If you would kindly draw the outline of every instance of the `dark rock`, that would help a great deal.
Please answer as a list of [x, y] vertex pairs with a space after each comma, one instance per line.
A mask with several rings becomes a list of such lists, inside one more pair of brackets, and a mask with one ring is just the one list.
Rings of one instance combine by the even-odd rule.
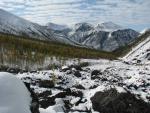
[[72, 86], [78, 89], [86, 89], [80, 84], [78, 85]]
[[81, 73], [79, 71], [75, 71], [74, 74], [76, 77], [81, 77]]
[[93, 70], [91, 73], [91, 79], [98, 79], [101, 78], [97, 75], [102, 75], [102, 72], [98, 70]]
[[75, 106], [78, 106], [79, 104], [87, 102], [87, 99], [80, 98], [75, 104]]
[[138, 88], [136, 85], [132, 84], [126, 87], [129, 89], [134, 88], [136, 91]]
[[137, 63], [141, 63], [141, 60], [137, 60]]
[[100, 79], [100, 76], [98, 75], [92, 75], [91, 78], [91, 80]]
[[49, 107], [50, 106], [52, 106], [56, 104], [55, 99], [55, 97], [53, 95], [52, 97], [48, 97], [44, 99], [42, 99], [38, 102], [41, 102], [39, 103], [41, 108], [44, 108], [45, 109]]
[[70, 68], [74, 68], [79, 71], [82, 71], [83, 70], [81, 66], [79, 65], [71, 65]]
[[9, 68], [8, 67], [7, 72], [16, 74], [20, 72], [22, 70], [18, 68]]
[[34, 71], [30, 71], [30, 73], [37, 73], [37, 71], [35, 69]]
[[52, 95], [52, 94], [51, 90], [46, 90], [48, 91], [43, 91], [43, 92], [36, 95], [40, 98], [46, 98], [51, 95]]
[[55, 95], [55, 98], [65, 98], [67, 96], [72, 96], [79, 97], [83, 97], [83, 93], [80, 91], [73, 91], [69, 88], [65, 90], [64, 91], [59, 93]]
[[71, 105], [70, 100], [66, 100], [64, 99], [63, 101], [65, 105], [64, 106], [69, 113], [70, 108], [72, 107], [72, 103]]
[[2, 65], [0, 65], [0, 71], [2, 71], [6, 72], [9, 67]]
[[49, 88], [53, 88], [54, 86], [54, 82], [51, 80], [43, 80], [39, 81], [39, 87]]
[[102, 78], [101, 81], [104, 81], [102, 82], [107, 81], [109, 80], [106, 78]]
[[103, 92], [97, 92], [91, 99], [93, 108], [95, 111], [99, 111], [101, 113], [150, 113], [150, 104], [147, 103], [140, 99], [138, 99], [132, 94], [128, 92], [126, 93], [119, 93], [114, 89], [110, 89], [110, 90]]
[[90, 89], [94, 89], [98, 87], [98, 85], [94, 85], [89, 88]]
[[91, 74], [91, 76], [96, 75], [102, 74], [101, 71], [97, 70], [93, 70]]
[[84, 69], [85, 72], [89, 72], [90, 74], [90, 68], [88, 68]]

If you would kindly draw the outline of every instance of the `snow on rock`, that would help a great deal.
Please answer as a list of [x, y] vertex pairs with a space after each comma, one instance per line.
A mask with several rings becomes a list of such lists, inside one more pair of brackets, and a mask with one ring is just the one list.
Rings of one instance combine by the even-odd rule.
[[31, 99], [30, 94], [25, 86], [22, 81], [15, 77], [14, 76], [14, 75], [8, 73], [2, 72], [0, 72], [0, 113], [31, 113], [30, 109]]

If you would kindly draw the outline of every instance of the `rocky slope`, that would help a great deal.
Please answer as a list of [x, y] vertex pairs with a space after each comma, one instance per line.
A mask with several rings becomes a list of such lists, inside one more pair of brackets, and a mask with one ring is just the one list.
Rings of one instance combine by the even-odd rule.
[[144, 40], [141, 42], [136, 46], [132, 47], [132, 49], [123, 59], [126, 61], [134, 63], [143, 64], [150, 64], [150, 30], [148, 30], [150, 29], [146, 30], [143, 32], [142, 32], [141, 36], [142, 36]]
[[[55, 113], [60, 113], [58, 112], [67, 113], [94, 113], [99, 110], [102, 113], [120, 113], [120, 107], [122, 108], [121, 111], [126, 113], [130, 113], [134, 112], [138, 113], [142, 112], [149, 113], [149, 106], [148, 102], [150, 102], [150, 86], [149, 84], [150, 80], [149, 76], [150, 72], [149, 66], [139, 66], [126, 64], [118, 60], [114, 61], [104, 60], [96, 60], [84, 59], [80, 61], [80, 64], [73, 62], [65, 66], [58, 68], [46, 71], [37, 71], [22, 73], [17, 74], [18, 78], [30, 84], [32, 89], [37, 95], [39, 99], [40, 109], [42, 113], [53, 111]], [[103, 98], [99, 97], [103, 94]], [[108, 111], [104, 111], [106, 107]], [[103, 106], [102, 109], [100, 109], [100, 106]], [[99, 105], [95, 103], [100, 102]], [[117, 91], [113, 91], [114, 88]], [[99, 99], [101, 101], [96, 101]], [[85, 64], [87, 65], [82, 65]]]

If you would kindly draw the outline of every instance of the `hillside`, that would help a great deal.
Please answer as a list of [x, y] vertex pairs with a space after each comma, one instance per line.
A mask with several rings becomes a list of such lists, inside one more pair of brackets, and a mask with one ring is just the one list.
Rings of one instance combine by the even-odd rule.
[[138, 39], [134, 41], [128, 45], [124, 46], [125, 47], [120, 47], [120, 48], [114, 51], [114, 52], [116, 55], [117, 56], [123, 57], [127, 55], [127, 54], [131, 54], [129, 53], [134, 51], [132, 50], [137, 47], [139, 46], [137, 45], [140, 45], [144, 43], [145, 41], [149, 39], [150, 34], [150, 30], [145, 31], [147, 32], [143, 32], [142, 35], [141, 33], [139, 37], [136, 38]]
[[59, 59], [72, 58], [99, 58], [112, 59], [116, 59], [116, 56], [111, 53], [107, 52], [84, 48], [68, 45], [66, 44], [46, 41], [42, 41], [37, 39], [31, 40], [30, 38], [17, 36], [13, 35], [4, 34], [0, 34], [0, 63], [3, 64], [9, 65], [12, 64], [13, 66], [16, 65], [23, 65], [23, 67], [26, 66], [32, 65], [37, 63], [39, 64], [43, 64], [47, 58], [54, 57], [54, 56]]
[[11, 34], [19, 36], [23, 36], [27, 37], [32, 38], [43, 40], [55, 41], [58, 42], [74, 45], [77, 45], [72, 41], [67, 39], [58, 34], [55, 34], [52, 30], [48, 30], [47, 27], [43, 26], [40, 25], [29, 21], [15, 15], [4, 10], [0, 9], [0, 32], [3, 33]]
[[141, 35], [141, 40], [140, 40], [133, 45], [130, 52], [126, 55], [125, 56], [123, 59], [126, 61], [134, 63], [143, 64], [149, 64], [150, 62], [150, 30], [149, 30], [145, 32]]

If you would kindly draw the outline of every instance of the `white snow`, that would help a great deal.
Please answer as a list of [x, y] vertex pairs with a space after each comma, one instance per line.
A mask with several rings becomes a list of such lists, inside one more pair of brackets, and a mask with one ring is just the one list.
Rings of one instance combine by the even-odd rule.
[[136, 61], [135, 59], [143, 61], [140, 63], [145, 64], [149, 64], [150, 62], [150, 61], [148, 61], [146, 57], [150, 52], [150, 35], [148, 38], [135, 47], [133, 48], [132, 49], [124, 58], [123, 56], [123, 60], [130, 62], [135, 62], [136, 64], [135, 60]]
[[0, 113], [31, 113], [30, 109], [30, 105], [31, 99], [30, 94], [25, 86], [22, 81], [17, 78], [13, 75], [8, 73], [2, 72], [0, 72]]
[[118, 25], [113, 23], [114, 22], [103, 22], [105, 23], [98, 24], [96, 27], [96, 31], [105, 31], [112, 32], [120, 29], [124, 29], [124, 28]]
[[[150, 82], [150, 76], [149, 78], [150, 70], [150, 66], [148, 65], [145, 66], [141, 65], [134, 65], [130, 64], [130, 65], [123, 63], [123, 61], [119, 60], [115, 60], [111, 61], [103, 59], [80, 59], [80, 62], [88, 62], [89, 66], [83, 68], [84, 71], [80, 71], [82, 77], [77, 77], [73, 75], [75, 74], [68, 74], [67, 75], [68, 71], [64, 72], [57, 70], [59, 69], [44, 71], [39, 71], [35, 73], [28, 73], [18, 74], [17, 76], [24, 81], [30, 81], [27, 79], [23, 79], [26, 78], [32, 78], [32, 80], [39, 80], [37, 79], [44, 80], [50, 80], [53, 72], [56, 76], [57, 80], [56, 82], [56, 86], [60, 86], [63, 88], [71, 88], [72, 91], [76, 91], [79, 90], [75, 88], [72, 86], [80, 85], [84, 86], [85, 89], [81, 89], [80, 91], [82, 91], [83, 95], [83, 99], [87, 99], [87, 101], [76, 106], [74, 105], [80, 98], [81, 97], [68, 96], [62, 99], [64, 99], [69, 100], [72, 105], [73, 103], [72, 109], [76, 109], [80, 110], [91, 109], [92, 107], [92, 104], [90, 99], [96, 92], [103, 91], [107, 90], [111, 88], [115, 88], [119, 93], [129, 91], [134, 94], [139, 96], [142, 99], [147, 102], [149, 102], [149, 101], [146, 97], [150, 97], [150, 87], [148, 86], [144, 86], [145, 84]], [[64, 113], [65, 112], [61, 109], [64, 105], [64, 104], [61, 99], [56, 99], [57, 103], [55, 105], [51, 106], [50, 106], [46, 109], [40, 108], [41, 113], [52, 113], [50, 112], [56, 113], [60, 113], [57, 111], [62, 111], [62, 113]], [[104, 74], [99, 76], [106, 79], [107, 77], [107, 81], [101, 81], [101, 79], [93, 80], [91, 78], [91, 74], [92, 70], [100, 70]], [[43, 88], [36, 86], [32, 86], [35, 92], [40, 92], [38, 93], [45, 91], [50, 89]], [[51, 88], [52, 94], [51, 96], [54, 96], [59, 93], [63, 91], [62, 90]], [[57, 78], [61, 76], [66, 84], [60, 84], [62, 85], [57, 84], [57, 83], [61, 82], [62, 79], [60, 80]], [[90, 89], [90, 87], [95, 85], [99, 87], [97, 87], [92, 89]], [[62, 66], [62, 68], [67, 68], [69, 64], [67, 65]], [[119, 86], [118, 83], [122, 83], [123, 85], [124, 86]], [[115, 80], [119, 82], [114, 83], [111, 81]], [[77, 71], [73, 67], [72, 71]], [[70, 63], [70, 65], [75, 62], [72, 61], [72, 63]], [[94, 113], [93, 109], [92, 109], [92, 113]], [[73, 112], [68, 112], [71, 113]]]

